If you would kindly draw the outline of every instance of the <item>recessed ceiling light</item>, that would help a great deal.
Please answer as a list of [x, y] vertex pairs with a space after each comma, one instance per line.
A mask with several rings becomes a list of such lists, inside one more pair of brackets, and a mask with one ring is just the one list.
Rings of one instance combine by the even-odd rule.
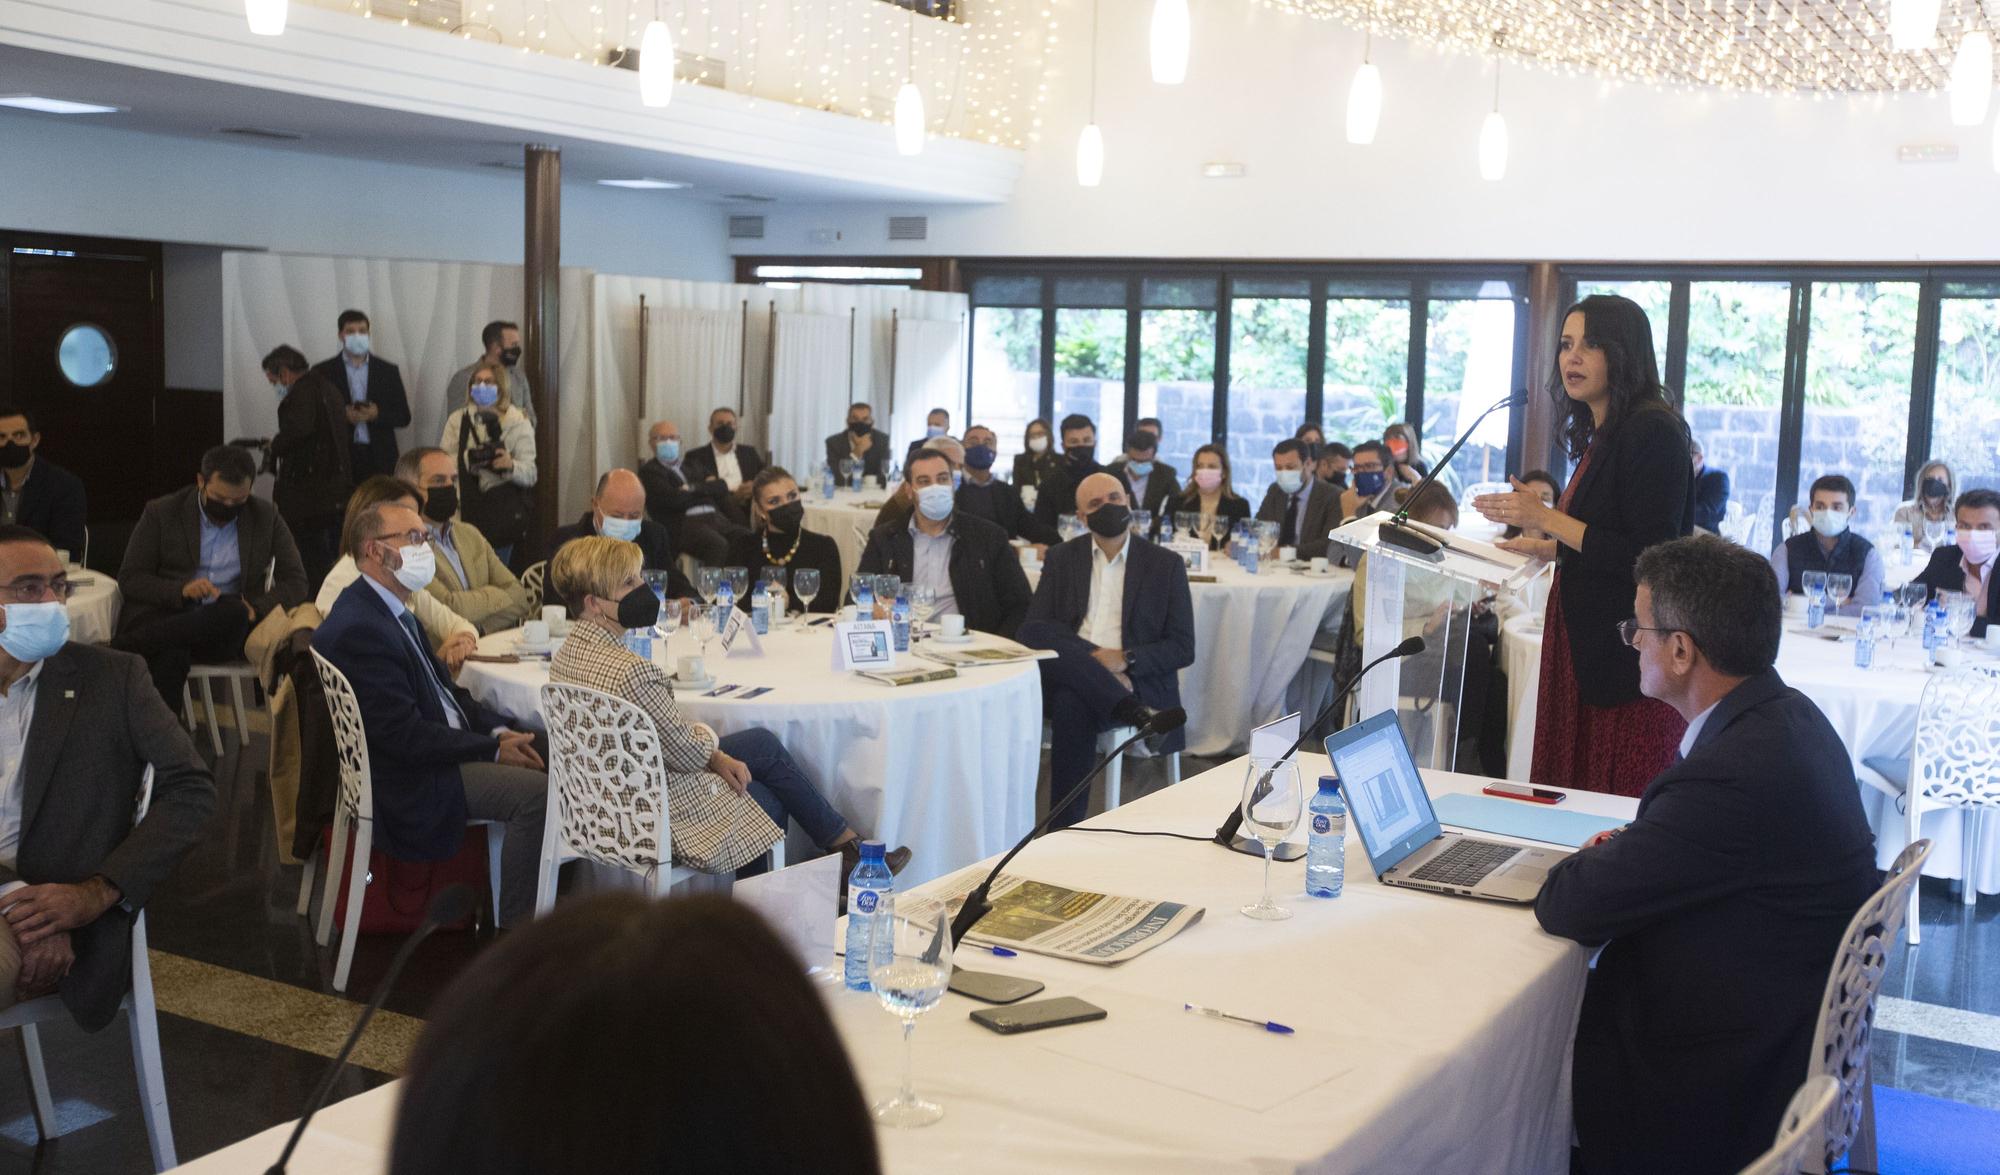
[[111, 113], [125, 111], [126, 107], [81, 102], [52, 98], [29, 94], [0, 95], [0, 106], [11, 107], [45, 113], [67, 115]]
[[602, 186], [609, 186], [628, 189], [649, 190], [661, 190], [682, 189], [690, 187], [690, 183], [647, 178], [636, 179], [607, 179], [596, 181]]

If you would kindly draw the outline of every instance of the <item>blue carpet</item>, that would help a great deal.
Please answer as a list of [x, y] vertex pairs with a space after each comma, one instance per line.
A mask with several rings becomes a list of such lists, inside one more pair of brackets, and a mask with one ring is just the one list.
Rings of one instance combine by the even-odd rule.
[[1989, 1175], [2000, 1167], [2000, 1111], [1937, 1098], [1877, 1084], [1875, 1090], [1880, 1175]]

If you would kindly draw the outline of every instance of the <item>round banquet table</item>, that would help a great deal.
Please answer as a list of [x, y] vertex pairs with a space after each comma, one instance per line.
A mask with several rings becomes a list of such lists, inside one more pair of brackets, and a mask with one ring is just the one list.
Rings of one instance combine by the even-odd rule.
[[70, 639], [85, 644], [102, 644], [110, 641], [115, 632], [122, 599], [115, 577], [100, 571], [83, 571], [79, 569], [72, 573], [71, 583], [77, 585], [67, 604], [71, 629]]
[[[1776, 666], [1783, 680], [1812, 699], [1842, 739], [1860, 781], [1876, 774], [1862, 766], [1864, 758], [1907, 759], [1911, 752], [1920, 700], [1930, 673], [1923, 667], [1921, 641], [1904, 636], [1893, 650], [1879, 642], [1872, 669], [1855, 669], [1851, 639], [1829, 640], [1804, 628], [1802, 621], [1788, 616]], [[1526, 781], [1533, 736], [1542, 637], [1540, 629], [1518, 616], [1502, 627], [1502, 657], [1509, 674], [1509, 776]], [[1955, 879], [1963, 876], [1963, 809], [1926, 811], [1920, 833], [1934, 842], [1925, 875]], [[1905, 819], [1894, 798], [1876, 786], [1857, 782], [1864, 810], [1875, 834], [1879, 868], [1887, 868], [1906, 844]], [[1987, 820], [1981, 830], [1975, 886], [1980, 893], [2000, 893], [2000, 821]], [[1968, 641], [1967, 664], [1995, 665], [2000, 660]], [[1853, 620], [1836, 618], [1827, 627], [1845, 639], [1852, 633]]]
[[[676, 690], [681, 713], [724, 734], [759, 727], [775, 733], [832, 804], [859, 833], [913, 848], [913, 859], [900, 878], [915, 885], [1005, 850], [1031, 828], [1035, 812], [1042, 718], [1040, 676], [1031, 662], [961, 670], [956, 679], [895, 688], [831, 670], [832, 628], [792, 625], [764, 637], [761, 656], [742, 643], [732, 656], [711, 641], [707, 659], [717, 683], [771, 689], [748, 701]], [[538, 658], [513, 664], [468, 661], [457, 679], [475, 698], [528, 728], [543, 729], [538, 692], [548, 679], [548, 662]], [[696, 654], [697, 644], [685, 631], [655, 645], [654, 660], [670, 669], [677, 658]], [[518, 629], [484, 636], [479, 651], [497, 655], [515, 651]], [[899, 655], [897, 669], [929, 664]]]
[[[858, 492], [840, 488], [830, 500], [820, 497], [816, 486], [801, 485], [801, 500], [805, 506], [805, 525], [807, 529], [824, 534], [833, 539], [840, 552], [843, 578], [850, 577], [855, 573], [877, 513], [891, 495], [888, 490], [870, 487]], [[845, 597], [846, 583], [839, 585], [840, 596]]]

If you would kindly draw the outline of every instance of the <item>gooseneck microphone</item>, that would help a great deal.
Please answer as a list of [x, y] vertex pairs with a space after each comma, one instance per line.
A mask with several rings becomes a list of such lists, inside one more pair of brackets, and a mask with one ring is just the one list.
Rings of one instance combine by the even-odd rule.
[[[1409, 656], [1424, 651], [1425, 642], [1421, 635], [1412, 635], [1394, 648], [1363, 667], [1355, 676], [1311, 722], [1302, 726], [1300, 737], [1265, 773], [1264, 783], [1279, 763], [1291, 758], [1312, 738], [1319, 727], [1358, 686], [1367, 673], [1384, 662]], [[1217, 844], [1261, 858], [1265, 855], [1261, 842], [1237, 836], [1243, 817], [1241, 805], [1237, 804], [1227, 818], [1217, 829], [1213, 839]], [[1277, 860], [1294, 860], [1303, 853], [1286, 854], [1281, 846], [1273, 855]]]
[[989, 899], [990, 888], [999, 874], [1016, 855], [1038, 836], [1080, 795], [1087, 794], [1088, 787], [1109, 764], [1116, 761], [1130, 747], [1144, 738], [1170, 733], [1186, 723], [1186, 714], [1183, 708], [1175, 707], [1157, 712], [1129, 738], [1117, 746], [1060, 799], [1053, 800], [1047, 815], [1009, 850], [978, 885], [968, 893], [950, 928], [951, 945], [955, 948], [971, 928], [992, 908]]
[[1406, 495], [1402, 507], [1388, 520], [1380, 524], [1378, 533], [1380, 542], [1426, 558], [1439, 559], [1445, 543], [1408, 523], [1409, 506], [1425, 488], [1434, 483], [1448, 464], [1488, 416], [1502, 408], [1526, 404], [1526, 390], [1518, 390], [1486, 409]]
[[324, 1075], [276, 1162], [266, 1171], [266, 1175], [285, 1175], [288, 1163], [311, 1120], [329, 1099], [334, 1083], [373, 1016], [383, 1003], [417, 946], [441, 925], [460, 922], [471, 913], [475, 900], [471, 889], [463, 884], [452, 884], [434, 896], [416, 930], [408, 936], [393, 958], [374, 995], [359, 1017]]

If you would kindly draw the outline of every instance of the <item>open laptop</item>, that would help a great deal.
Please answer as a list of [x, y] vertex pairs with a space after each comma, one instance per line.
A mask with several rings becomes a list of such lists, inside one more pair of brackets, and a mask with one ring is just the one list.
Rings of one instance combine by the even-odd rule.
[[1443, 831], [1412, 759], [1395, 713], [1389, 710], [1328, 737], [1324, 747], [1338, 776], [1348, 810], [1378, 879], [1384, 884], [1499, 901], [1526, 903], [1534, 901], [1551, 866], [1568, 854], [1564, 851], [1530, 847]]

